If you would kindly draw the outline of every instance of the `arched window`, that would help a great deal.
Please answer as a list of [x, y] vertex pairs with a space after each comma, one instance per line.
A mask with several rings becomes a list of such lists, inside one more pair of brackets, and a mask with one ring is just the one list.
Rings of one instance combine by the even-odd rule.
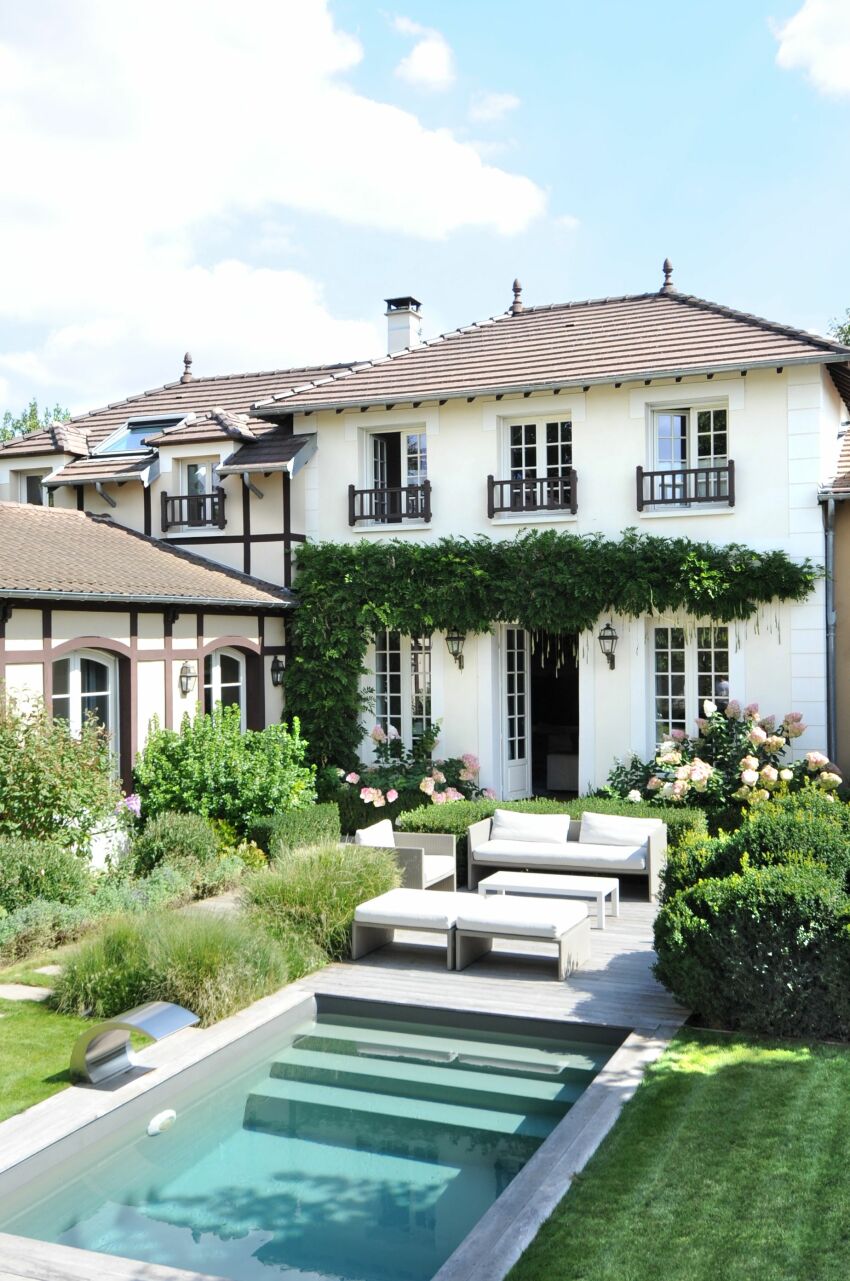
[[52, 714], [67, 721], [73, 734], [79, 734], [87, 717], [93, 713], [111, 735], [113, 748], [117, 748], [118, 727], [116, 663], [110, 656], [94, 651], [80, 651], [54, 661], [52, 667]]
[[204, 660], [204, 711], [209, 714], [215, 705], [220, 702], [225, 706], [236, 705], [241, 708], [243, 728], [245, 723], [245, 665], [243, 656], [234, 650], [220, 649], [206, 656]]

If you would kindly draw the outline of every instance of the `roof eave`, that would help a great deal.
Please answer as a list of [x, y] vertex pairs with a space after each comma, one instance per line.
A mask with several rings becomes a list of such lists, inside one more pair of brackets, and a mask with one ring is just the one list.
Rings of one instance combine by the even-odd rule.
[[292, 597], [259, 601], [243, 601], [210, 597], [167, 596], [136, 593], [124, 596], [113, 593], [91, 593], [60, 591], [48, 591], [41, 589], [8, 589], [0, 587], [0, 600], [47, 600], [77, 603], [87, 603], [150, 604], [166, 607], [171, 606], [187, 608], [214, 608], [222, 612], [269, 610], [284, 610], [294, 608], [297, 602]]
[[521, 395], [534, 392], [560, 391], [576, 388], [672, 378], [701, 377], [706, 375], [805, 365], [846, 362], [846, 354], [816, 351], [810, 355], [778, 359], [738, 361], [725, 364], [711, 363], [706, 365], [615, 372], [603, 375], [575, 376], [568, 379], [548, 380], [504, 385], [466, 386], [428, 391], [404, 391], [363, 398], [350, 398], [298, 403], [285, 399], [255, 404], [251, 411], [254, 416], [271, 420], [281, 414], [310, 414], [332, 410], [344, 411], [392, 404], [427, 403], [471, 397]]

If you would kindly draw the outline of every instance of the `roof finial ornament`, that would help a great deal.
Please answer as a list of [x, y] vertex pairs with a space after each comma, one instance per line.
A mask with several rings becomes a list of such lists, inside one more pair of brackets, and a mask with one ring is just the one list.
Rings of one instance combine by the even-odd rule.
[[672, 282], [672, 278], [673, 266], [669, 258], [665, 258], [662, 269], [664, 274], [664, 282], [659, 292], [664, 293], [674, 292], [675, 288]]
[[187, 351], [183, 356], [184, 370], [182, 376], [181, 374], [180, 382], [185, 384], [193, 380], [193, 375], [191, 372], [191, 367], [193, 362], [191, 354]]
[[523, 310], [523, 305], [521, 297], [522, 291], [522, 287], [519, 279], [515, 279], [512, 286], [513, 296], [513, 300], [510, 309], [512, 315], [520, 314]]

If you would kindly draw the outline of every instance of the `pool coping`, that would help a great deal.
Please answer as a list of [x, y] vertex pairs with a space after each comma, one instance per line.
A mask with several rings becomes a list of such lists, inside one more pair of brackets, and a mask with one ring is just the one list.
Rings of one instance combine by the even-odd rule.
[[[627, 1100], [635, 1093], [647, 1067], [663, 1053], [681, 1023], [668, 1023], [624, 1030], [625, 1038], [571, 1109], [440, 1268], [431, 1281], [502, 1281], [614, 1124]], [[0, 1177], [23, 1162], [47, 1153], [54, 1144], [116, 1111], [282, 1015], [306, 1003], [341, 999], [295, 982], [207, 1029], [190, 1028], [137, 1053], [137, 1062], [152, 1069], [108, 1091], [73, 1085], [0, 1124]], [[0, 1281], [228, 1281], [217, 1276], [95, 1252], [0, 1232]], [[416, 1001], [390, 1001], [381, 1004], [421, 1009]], [[509, 1014], [501, 1016], [521, 1024], [536, 1019]], [[545, 1021], [577, 1027], [576, 1020], [554, 1018]], [[470, 1018], [474, 1012], [457, 1010], [458, 1017]], [[498, 1009], [479, 1012], [499, 1016]]]

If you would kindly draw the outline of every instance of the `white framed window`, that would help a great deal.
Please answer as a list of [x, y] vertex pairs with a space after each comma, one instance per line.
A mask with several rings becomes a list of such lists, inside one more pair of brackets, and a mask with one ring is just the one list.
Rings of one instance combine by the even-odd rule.
[[214, 492], [219, 483], [217, 472], [218, 457], [181, 460], [182, 493], [192, 496], [201, 496], [208, 495]]
[[407, 747], [411, 747], [432, 725], [432, 645], [430, 636], [412, 637], [403, 636], [397, 631], [383, 630], [375, 636], [375, 719], [387, 735], [393, 728]]
[[246, 699], [245, 694], [245, 663], [243, 655], [234, 650], [223, 648], [204, 656], [203, 707], [205, 713], [210, 714], [215, 706], [220, 702], [224, 707], [235, 705], [240, 708], [243, 730], [245, 726]]
[[508, 474], [512, 480], [520, 480], [544, 478], [563, 478], [568, 476], [573, 462], [572, 421], [567, 419], [539, 421], [540, 422], [509, 422], [506, 426], [506, 433]]
[[24, 504], [44, 506], [48, 504], [48, 495], [43, 485], [43, 481], [49, 473], [48, 471], [29, 471], [18, 473], [18, 487], [19, 501]]
[[417, 426], [400, 430], [367, 431], [367, 445], [366, 488], [374, 491], [365, 501], [364, 516], [377, 522], [424, 518], [427, 507], [422, 487], [428, 479], [428, 455], [427, 436], [424, 426]]
[[653, 701], [652, 715], [655, 741], [660, 741], [675, 730], [693, 733], [695, 719], [703, 715], [703, 702], [711, 699], [722, 709], [729, 700], [730, 678], [730, 638], [728, 625], [711, 625], [697, 626], [695, 633], [689, 634], [684, 627], [673, 625], [656, 626], [652, 629]]
[[508, 627], [505, 633], [505, 653], [507, 738], [508, 760], [513, 761], [528, 759], [528, 706], [526, 633], [524, 629]]
[[79, 735], [87, 717], [94, 715], [111, 736], [113, 749], [117, 750], [118, 728], [117, 663], [113, 657], [99, 651], [83, 650], [54, 661], [52, 665], [52, 716], [67, 720], [72, 734]]
[[720, 405], [677, 408], [669, 407], [653, 409], [651, 413], [649, 470], [662, 475], [654, 475], [647, 501], [652, 502], [684, 505], [692, 501], [728, 501], [729, 489], [728, 408]]

